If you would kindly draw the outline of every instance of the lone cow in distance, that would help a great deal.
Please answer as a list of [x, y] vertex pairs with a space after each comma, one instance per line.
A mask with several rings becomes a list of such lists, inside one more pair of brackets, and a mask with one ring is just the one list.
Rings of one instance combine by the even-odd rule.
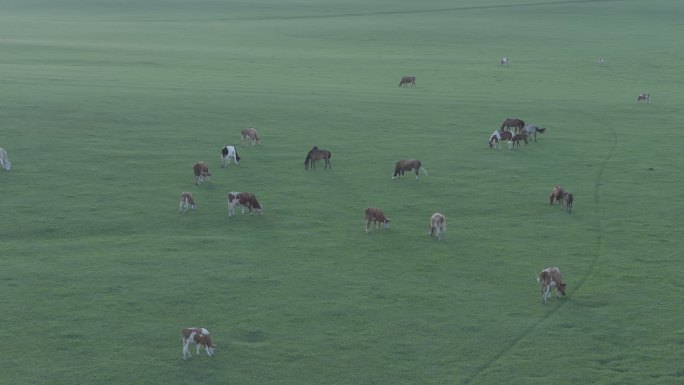
[[409, 85], [413, 87], [416, 87], [416, 77], [414, 76], [405, 76], [400, 79], [399, 87], [405, 86], [403, 87], [408, 87]]

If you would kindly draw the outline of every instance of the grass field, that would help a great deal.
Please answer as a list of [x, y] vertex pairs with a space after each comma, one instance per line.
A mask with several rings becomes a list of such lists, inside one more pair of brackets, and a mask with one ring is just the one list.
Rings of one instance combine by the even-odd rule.
[[[1, 384], [629, 384], [684, 384], [683, 267], [680, 225], [684, 168], [681, 152], [683, 3], [676, 1], [339, 0], [168, 1], [0, 0], [0, 146], [8, 151], [14, 169], [0, 172], [0, 259]], [[537, 142], [521, 150], [490, 150], [485, 142], [505, 117], [518, 117], [549, 129]], [[218, 347], [215, 355], [182, 360], [179, 331], [186, 326], [208, 327]], [[536, 274], [549, 266], [559, 266], [568, 285], [568, 295], [542, 306]], [[227, 216], [225, 199], [227, 191], [253, 191], [264, 205], [263, 217]], [[238, 143], [241, 128], [258, 127], [262, 145], [237, 148], [243, 159], [239, 168], [220, 169], [219, 147]], [[430, 175], [390, 181], [395, 160], [420, 158]], [[303, 170], [304, 157], [313, 144], [332, 151], [332, 170]], [[380, 206], [392, 221], [391, 230], [364, 233], [363, 209]], [[571, 215], [548, 205], [548, 193], [559, 183], [576, 195]], [[448, 216], [448, 242], [435, 242], [426, 235], [430, 215], [437, 210]], [[194, 214], [178, 214], [178, 194], [191, 190], [200, 206]], [[213, 179], [195, 187], [191, 167], [199, 159], [208, 162]], [[416, 75], [417, 88], [397, 88], [401, 75]], [[634, 104], [640, 91], [651, 92], [652, 104]], [[502, 55], [511, 58], [508, 68], [498, 65]]]

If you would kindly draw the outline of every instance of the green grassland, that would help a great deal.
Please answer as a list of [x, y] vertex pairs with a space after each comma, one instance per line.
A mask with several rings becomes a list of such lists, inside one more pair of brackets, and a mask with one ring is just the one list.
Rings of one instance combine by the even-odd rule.
[[[0, 146], [8, 150], [14, 169], [0, 173], [0, 289], [0, 320], [3, 328], [0, 367], [1, 384], [639, 384], [679, 384], [684, 382], [683, 278], [681, 218], [684, 168], [681, 160], [683, 3], [676, 1], [339, 0], [155, 1], [0, 0]], [[505, 117], [518, 117], [549, 129], [525, 150], [490, 150], [485, 141]], [[214, 357], [181, 358], [180, 329], [189, 325], [209, 328], [218, 347]], [[536, 274], [548, 266], [559, 266], [568, 285], [568, 296], [541, 304]], [[263, 138], [260, 146], [240, 147], [241, 167], [220, 168], [219, 147], [238, 143], [241, 128], [256, 126]], [[263, 217], [227, 216], [225, 198], [228, 191], [253, 191], [264, 205]], [[419, 157], [430, 175], [389, 180], [395, 160]], [[391, 230], [364, 233], [363, 208], [380, 206], [392, 221]], [[313, 144], [332, 151], [332, 170], [303, 170], [304, 157]], [[559, 183], [576, 195], [572, 215], [548, 205], [548, 193]], [[435, 210], [448, 216], [448, 241], [438, 243], [427, 236], [427, 223]], [[191, 190], [200, 206], [194, 214], [178, 215], [178, 195]], [[200, 159], [209, 163], [212, 181], [195, 187], [191, 167]], [[401, 75], [416, 75], [417, 88], [397, 88]], [[652, 93], [652, 104], [634, 104], [640, 91]], [[498, 65], [502, 55], [511, 58], [508, 68]]]

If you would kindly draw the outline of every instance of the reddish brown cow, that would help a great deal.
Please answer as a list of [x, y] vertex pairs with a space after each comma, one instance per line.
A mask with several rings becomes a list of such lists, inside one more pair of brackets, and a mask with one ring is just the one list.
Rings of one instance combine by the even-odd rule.
[[381, 209], [377, 208], [366, 208], [364, 212], [365, 216], [366, 223], [365, 230], [367, 234], [369, 232], [371, 221], [374, 225], [374, 229], [377, 229], [378, 223], [382, 224], [386, 230], [389, 228], [390, 219], [386, 218]]
[[184, 328], [181, 332], [183, 347], [183, 358], [184, 360], [191, 356], [189, 349], [189, 344], [192, 343], [196, 345], [197, 351], [198, 357], [200, 352], [200, 347], [204, 347], [205, 350], [208, 356], [212, 356], [214, 352], [215, 346], [212, 342], [208, 329], [202, 328], [196, 328]]
[[187, 212], [190, 207], [193, 211], [194, 211], [196, 207], [196, 204], [192, 195], [190, 192], [182, 192], [180, 196], [180, 205], [179, 209], [180, 213]]
[[253, 209], [258, 215], [263, 215], [263, 208], [256, 198], [255, 195], [249, 192], [228, 192], [227, 202], [228, 206], [229, 216], [235, 216], [235, 207], [239, 205], [242, 207], [242, 213], [244, 216], [244, 210], [246, 206], [252, 216], [253, 214]]
[[208, 170], [208, 166], [203, 162], [198, 162], [194, 164], [193, 169], [195, 177], [196, 185], [198, 185], [202, 183], [203, 182], [208, 181], [211, 175]]
[[563, 205], [565, 192], [563, 188], [560, 185], [556, 185], [552, 191], [549, 196], [549, 201], [551, 206], [557, 203], [561, 206]]
[[565, 296], [566, 283], [562, 283], [561, 273], [557, 267], [544, 269], [539, 275], [538, 280], [541, 284], [541, 290], [542, 300], [545, 305], [549, 297], [553, 288], [557, 289], [556, 290], [557, 297], [560, 297], [561, 295]]

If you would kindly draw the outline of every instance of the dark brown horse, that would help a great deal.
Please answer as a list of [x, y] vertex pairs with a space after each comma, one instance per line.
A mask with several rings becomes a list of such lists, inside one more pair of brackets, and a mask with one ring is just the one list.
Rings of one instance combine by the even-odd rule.
[[513, 135], [513, 136], [511, 140], [511, 145], [510, 147], [511, 149], [516, 146], [520, 147], [520, 143], [522, 140], [527, 148], [528, 144], [528, 135], [525, 133], [520, 133]]
[[407, 87], [410, 85], [412, 85], [414, 87], [416, 87], [416, 77], [414, 76], [406, 76], [402, 77], [399, 85], [400, 87], [403, 86]]
[[309, 169], [309, 164], [312, 168], [316, 168], [315, 164], [317, 160], [321, 160], [321, 159], [325, 160], [325, 168], [331, 167], [330, 159], [331, 157], [331, 152], [327, 150], [319, 150], [317, 146], [314, 146], [308, 153], [305, 159], [304, 166], [305, 164], [305, 169]]
[[525, 123], [523, 120], [515, 118], [508, 118], [503, 121], [503, 122], [500, 128], [501, 131], [510, 129], [512, 127], [516, 129], [517, 133], [525, 127]]
[[574, 197], [572, 193], [570, 192], [565, 192], [564, 194], [564, 198], [567, 212], [570, 214], [571, 212], [574, 200]]

